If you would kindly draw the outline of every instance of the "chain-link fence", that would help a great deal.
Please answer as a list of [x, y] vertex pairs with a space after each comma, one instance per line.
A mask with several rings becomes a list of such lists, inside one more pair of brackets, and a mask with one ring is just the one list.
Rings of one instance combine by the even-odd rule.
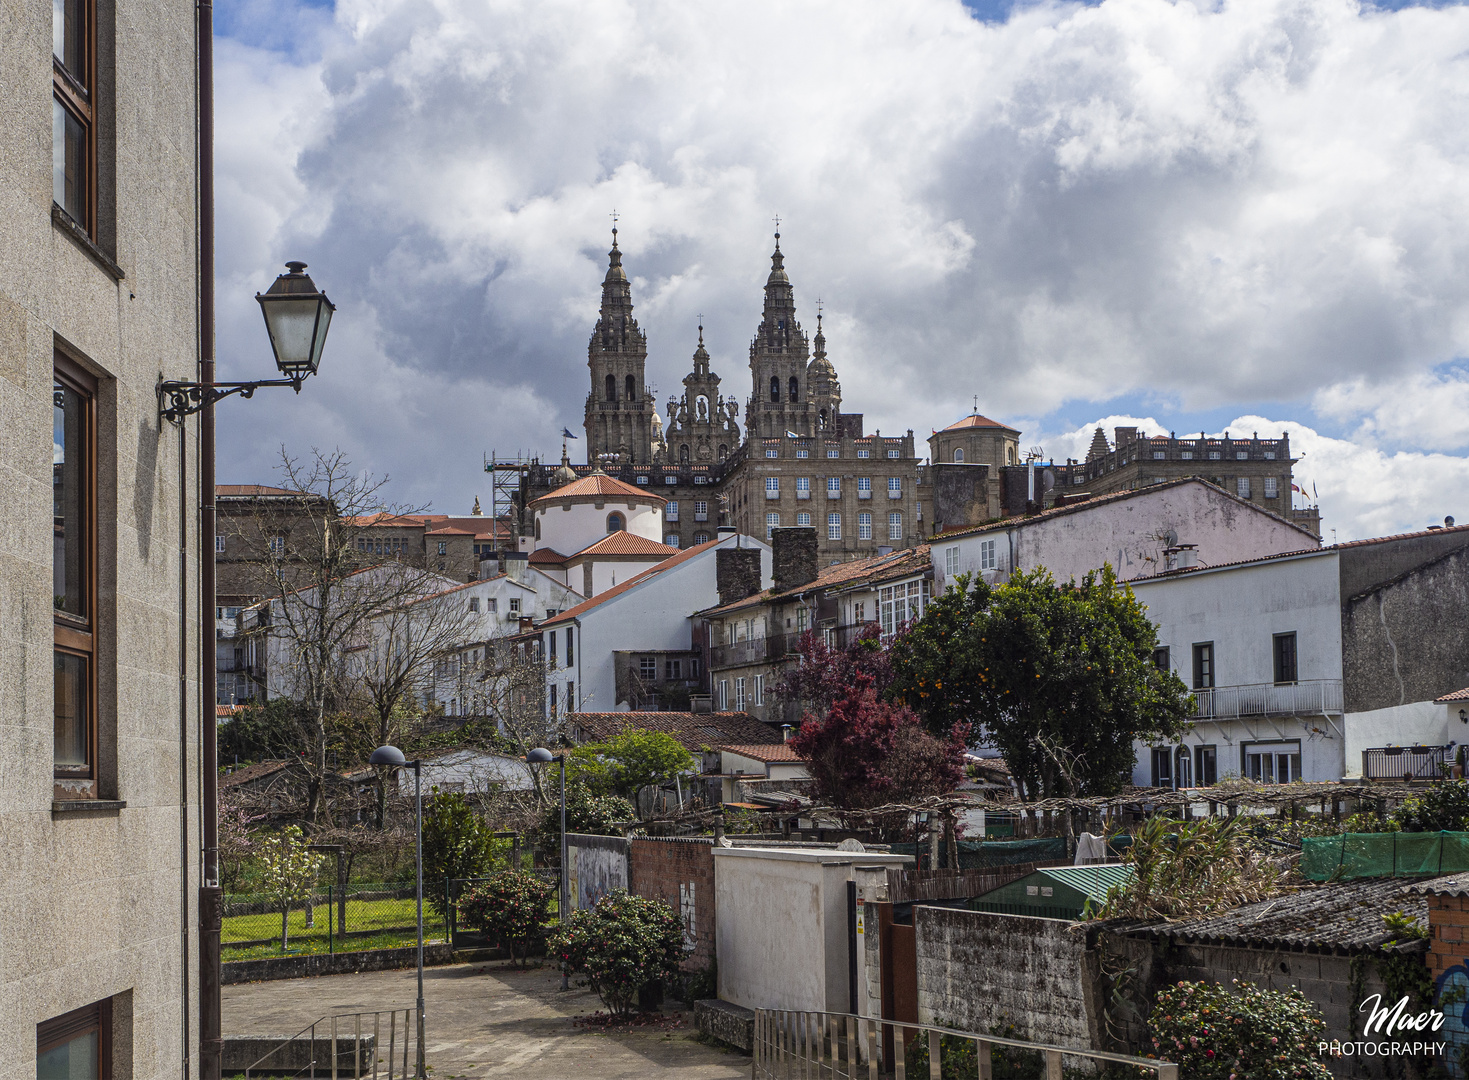
[[[356, 883], [315, 889], [309, 900], [294, 901], [284, 908], [279, 900], [267, 895], [226, 895], [221, 943], [223, 960], [228, 961], [314, 953], [335, 953], [412, 946], [416, 944], [417, 912], [414, 883]], [[445, 905], [433, 902], [444, 895], [446, 882], [424, 882], [424, 942], [448, 940], [448, 922], [439, 911]]]
[[[488, 879], [482, 878], [450, 879], [446, 882], [446, 891], [450, 901], [448, 905], [448, 938], [454, 950], [489, 948], [503, 948], [504, 944], [493, 937], [460, 925], [457, 916], [458, 900], [477, 884]], [[560, 871], [556, 868], [536, 868], [527, 871], [547, 882], [555, 891], [550, 908], [553, 915], [557, 913], [559, 905]]]

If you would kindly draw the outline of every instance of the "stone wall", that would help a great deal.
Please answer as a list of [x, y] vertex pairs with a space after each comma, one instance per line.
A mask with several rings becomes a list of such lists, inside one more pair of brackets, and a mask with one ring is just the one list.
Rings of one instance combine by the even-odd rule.
[[932, 486], [930, 527], [934, 531], [979, 524], [999, 515], [998, 483], [994, 483], [995, 497], [991, 498], [991, 465], [982, 463], [958, 463], [936, 462], [928, 468], [929, 481]]
[[715, 890], [712, 840], [701, 838], [636, 838], [630, 841], [629, 866], [630, 891], [647, 898], [663, 900], [679, 913], [685, 932], [685, 942], [691, 950], [682, 967], [689, 972], [706, 970], [713, 962], [715, 955]]
[[726, 548], [716, 551], [716, 582], [720, 604], [725, 605], [742, 600], [761, 591], [761, 550], [756, 548]]
[[777, 528], [772, 531], [772, 544], [773, 590], [779, 593], [815, 580], [819, 572], [817, 535], [815, 528], [804, 526]]

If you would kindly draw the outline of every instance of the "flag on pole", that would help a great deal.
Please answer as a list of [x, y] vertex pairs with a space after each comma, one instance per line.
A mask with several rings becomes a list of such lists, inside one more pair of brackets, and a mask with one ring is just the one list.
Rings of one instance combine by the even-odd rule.
[[563, 430], [562, 434], [563, 438], [573, 439], [577, 439], [578, 437], [572, 433], [567, 428], [563, 427]]

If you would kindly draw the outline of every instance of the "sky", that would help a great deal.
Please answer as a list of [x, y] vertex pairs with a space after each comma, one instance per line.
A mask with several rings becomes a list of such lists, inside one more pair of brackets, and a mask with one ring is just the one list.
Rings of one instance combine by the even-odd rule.
[[1469, 7], [1374, 6], [1339, 0], [1104, 0], [1100, 3], [909, 0], [714, 3], [529, 0], [218, 0], [216, 14], [218, 348], [222, 379], [266, 377], [272, 362], [255, 295], [296, 258], [338, 305], [320, 372], [300, 392], [220, 405], [219, 481], [277, 483], [279, 457], [341, 447], [358, 468], [390, 477], [394, 502], [460, 514], [490, 499], [484, 457], [532, 453], [556, 460], [563, 426], [580, 433], [588, 380], [585, 347], [595, 321], [614, 208], [660, 413], [690, 368], [700, 319], [723, 391], [744, 403], [776, 216], [803, 326], [814, 336], [817, 298], [847, 411], [864, 412], [868, 431], [929, 433], [974, 409], [1023, 430], [1022, 445], [1055, 458], [1084, 457], [1094, 427], [1138, 426], [1150, 433], [1290, 435], [1299, 485], [1318, 496], [1328, 542], [1413, 530], [1469, 510]]

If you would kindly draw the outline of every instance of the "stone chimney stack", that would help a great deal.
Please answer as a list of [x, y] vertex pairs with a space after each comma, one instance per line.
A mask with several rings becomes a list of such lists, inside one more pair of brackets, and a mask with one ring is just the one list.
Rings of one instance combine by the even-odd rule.
[[716, 581], [720, 606], [736, 602], [758, 593], [761, 589], [761, 548], [727, 548], [716, 549]]
[[798, 527], [776, 527], [772, 533], [773, 569], [773, 591], [779, 593], [813, 582], [818, 577], [818, 544], [815, 528], [808, 526]]

